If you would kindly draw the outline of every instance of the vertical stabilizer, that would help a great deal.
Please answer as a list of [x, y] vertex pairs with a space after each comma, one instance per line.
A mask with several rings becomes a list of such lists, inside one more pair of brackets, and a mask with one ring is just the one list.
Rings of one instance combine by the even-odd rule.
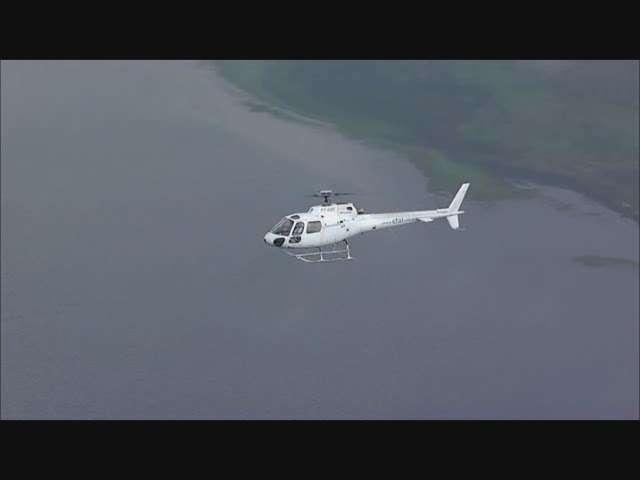
[[456, 230], [459, 229], [459, 220], [458, 216], [460, 212], [460, 207], [468, 189], [470, 184], [465, 182], [460, 188], [454, 197], [448, 209], [448, 211], [453, 214], [446, 217], [446, 218], [451, 228]]
[[465, 196], [470, 184], [465, 182], [460, 188], [454, 197], [448, 209], [452, 212], [457, 212], [459, 209]]
[[459, 222], [458, 215], [453, 215], [446, 218], [449, 224], [452, 229], [458, 229], [459, 227]]

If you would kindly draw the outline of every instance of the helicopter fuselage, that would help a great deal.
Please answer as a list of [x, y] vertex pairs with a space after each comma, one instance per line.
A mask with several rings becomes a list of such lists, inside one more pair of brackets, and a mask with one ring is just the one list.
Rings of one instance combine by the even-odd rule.
[[[441, 209], [368, 214], [356, 208], [353, 203], [329, 203], [328, 198], [332, 196], [351, 195], [347, 193], [334, 193], [329, 190], [323, 190], [314, 195], [323, 197], [325, 201], [322, 205], [311, 206], [307, 212], [287, 215], [264, 236], [264, 242], [269, 245], [285, 249], [311, 249], [318, 248], [317, 252], [287, 252], [287, 254], [305, 262], [313, 263], [331, 261], [352, 260], [348, 238], [368, 232], [419, 222], [428, 223], [440, 218], [445, 218], [453, 230], [459, 229], [459, 215], [465, 212], [459, 209], [469, 187], [469, 183], [463, 183], [448, 207]], [[344, 250], [335, 249], [323, 252], [322, 247], [339, 243], [344, 242]]]
[[359, 234], [419, 222], [430, 222], [437, 218], [449, 217], [463, 213], [462, 211], [453, 212], [449, 209], [395, 212], [389, 213], [366, 214], [359, 212], [352, 203], [334, 203], [312, 206], [307, 212], [288, 215], [284, 218], [269, 232], [265, 235], [264, 240], [267, 244], [283, 248], [315, 248], [338, 243]]

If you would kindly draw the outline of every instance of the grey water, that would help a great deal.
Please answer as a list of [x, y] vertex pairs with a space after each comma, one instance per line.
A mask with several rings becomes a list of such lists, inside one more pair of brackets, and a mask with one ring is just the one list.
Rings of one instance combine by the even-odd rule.
[[[263, 234], [285, 214], [306, 210], [314, 201], [303, 196], [321, 187], [364, 192], [354, 202], [370, 212], [444, 207], [450, 199], [431, 195], [425, 175], [401, 155], [349, 140], [329, 126], [291, 120], [249, 107], [245, 96], [220, 79], [206, 63], [184, 61], [2, 61], [1, 90], [1, 418], [8, 419], [629, 419], [639, 417], [638, 225], [570, 190], [540, 186], [536, 197], [489, 204], [473, 201], [473, 178], [461, 221], [466, 230], [453, 232], [445, 222], [402, 227], [355, 238], [351, 244], [356, 261], [319, 264], [300, 263], [263, 243]], [[627, 262], [583, 264], [576, 257], [621, 257]]]

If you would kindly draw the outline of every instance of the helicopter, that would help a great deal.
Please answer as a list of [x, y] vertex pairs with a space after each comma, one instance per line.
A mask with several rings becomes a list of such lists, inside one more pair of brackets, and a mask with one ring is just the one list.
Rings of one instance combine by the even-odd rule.
[[[463, 183], [456, 193], [449, 207], [443, 209], [366, 214], [363, 209], [359, 209], [351, 202], [333, 202], [329, 199], [355, 194], [348, 192], [334, 192], [330, 190], [321, 190], [309, 196], [323, 199], [322, 204], [311, 206], [307, 212], [290, 214], [281, 219], [264, 237], [264, 241], [267, 245], [280, 248], [289, 255], [304, 262], [314, 263], [355, 259], [351, 254], [348, 239], [356, 235], [417, 222], [428, 223], [441, 218], [445, 218], [453, 230], [460, 229], [459, 216], [465, 212], [459, 209], [471, 183]], [[322, 250], [323, 247], [343, 244], [345, 248], [333, 247], [329, 250]]]

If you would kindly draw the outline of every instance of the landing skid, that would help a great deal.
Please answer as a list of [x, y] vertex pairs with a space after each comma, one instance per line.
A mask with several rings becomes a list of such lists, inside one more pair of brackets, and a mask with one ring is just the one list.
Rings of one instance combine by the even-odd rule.
[[350, 255], [350, 247], [347, 241], [344, 241], [346, 248], [340, 250], [340, 249], [324, 251], [319, 247], [317, 251], [313, 251], [301, 253], [293, 253], [285, 251], [286, 254], [304, 262], [311, 263], [332, 262], [337, 261], [352, 260], [355, 258]]

